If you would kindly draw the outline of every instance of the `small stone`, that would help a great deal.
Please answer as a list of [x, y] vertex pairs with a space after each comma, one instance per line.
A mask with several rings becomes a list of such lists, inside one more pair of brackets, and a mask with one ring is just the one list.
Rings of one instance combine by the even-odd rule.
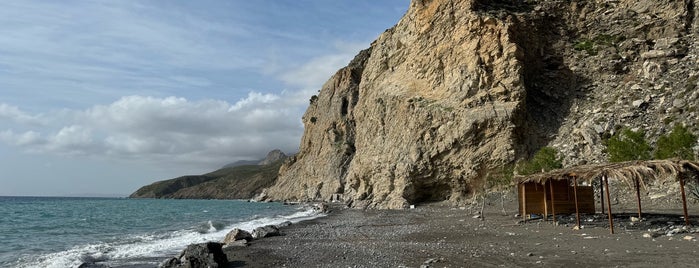
[[695, 240], [694, 239], [694, 237], [690, 235], [686, 235], [688, 236], [684, 236], [683, 239], [687, 241]]
[[529, 257], [534, 256], [534, 254], [530, 252], [531, 253], [527, 253], [528, 258]]
[[637, 217], [630, 217], [631, 222], [638, 222], [641, 220]]
[[643, 236], [645, 238], [653, 238], [653, 236], [649, 233], [644, 233]]
[[678, 99], [673, 100], [673, 107], [678, 109], [682, 108], [686, 105], [686, 101], [678, 98]]

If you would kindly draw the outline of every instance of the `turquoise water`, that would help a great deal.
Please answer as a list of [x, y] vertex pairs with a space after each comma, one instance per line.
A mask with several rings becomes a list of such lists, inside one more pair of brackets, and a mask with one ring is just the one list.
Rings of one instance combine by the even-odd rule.
[[175, 254], [191, 243], [221, 240], [233, 227], [249, 230], [259, 226], [287, 221], [295, 222], [320, 216], [310, 208], [297, 206], [286, 206], [276, 203], [254, 203], [232, 200], [181, 200], [49, 197], [0, 197], [0, 267], [78, 267], [82, 262], [97, 261], [115, 267], [123, 266], [134, 267], [154, 267], [168, 256]]

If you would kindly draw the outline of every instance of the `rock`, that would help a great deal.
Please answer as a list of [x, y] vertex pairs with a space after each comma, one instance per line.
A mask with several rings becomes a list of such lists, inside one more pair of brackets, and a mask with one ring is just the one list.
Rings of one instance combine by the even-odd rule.
[[293, 224], [291, 223], [293, 222], [288, 221], [284, 221], [286, 222], [283, 222], [279, 224], [276, 225], [278, 228], [287, 227]]
[[641, 58], [646, 59], [650, 59], [664, 57], [670, 56], [673, 54], [669, 52], [661, 50], [651, 50], [641, 54]]
[[111, 267], [105, 264], [92, 262], [85, 262], [87, 263], [82, 263], [82, 264], [77, 267], [79, 268], [107, 268]]
[[329, 206], [327, 204], [323, 203], [318, 203], [313, 205], [313, 209], [322, 213], [328, 213], [329, 211]]
[[643, 100], [636, 100], [632, 102], [632, 106], [636, 107], [637, 108], [641, 107], [641, 105], [645, 103]]
[[287, 157], [281, 150], [277, 149], [274, 150], [269, 152], [265, 158], [266, 159], [264, 159], [257, 164], [259, 165], [269, 165], [275, 163], [279, 161], [287, 158]]
[[224, 248], [244, 247], [248, 246], [248, 241], [244, 239], [240, 240], [238, 240], [230, 242], [225, 244]]
[[673, 102], [672, 104], [674, 108], [682, 109], [683, 108], [686, 106], [686, 101], [678, 98], [678, 99], [673, 100]]
[[186, 268], [211, 268], [226, 267], [228, 264], [227, 256], [223, 253], [222, 249], [223, 243], [209, 242], [208, 243], [194, 244], [189, 245], [186, 249], [181, 252], [178, 257], [174, 257], [163, 262], [160, 266], [162, 268], [173, 268], [177, 267]]
[[249, 241], [253, 240], [253, 238], [252, 234], [244, 230], [236, 228], [235, 228], [229, 232], [225, 237], [223, 241], [223, 243], [227, 245], [233, 242], [240, 240], [244, 240]]
[[688, 235], [686, 236], [685, 237], [684, 235], [683, 240], [689, 241], [694, 240], [694, 236]]
[[256, 239], [275, 236], [280, 236], [281, 234], [276, 226], [272, 225], [266, 225], [268, 226], [259, 227], [253, 230], [252, 235], [253, 238]]
[[636, 217], [632, 217], [634, 216], [630, 217], [630, 221], [633, 222], [639, 222], [640, 220], [640, 218]]

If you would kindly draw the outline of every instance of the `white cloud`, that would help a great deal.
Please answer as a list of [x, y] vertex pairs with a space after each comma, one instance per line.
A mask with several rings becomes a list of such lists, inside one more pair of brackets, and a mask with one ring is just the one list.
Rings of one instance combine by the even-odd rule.
[[8, 130], [0, 132], [0, 141], [7, 143], [12, 145], [25, 147], [28, 146], [32, 146], [38, 144], [42, 142], [41, 136], [38, 132], [32, 131], [28, 131], [20, 134], [16, 134], [11, 130]]
[[[127, 96], [107, 105], [99, 105], [83, 110], [67, 110], [47, 115], [26, 116], [53, 123], [22, 133], [16, 133], [11, 130], [0, 131], [0, 140], [29, 152], [65, 155], [83, 155], [117, 159], [134, 159], [166, 164], [191, 164], [209, 167], [241, 159], [252, 159], [261, 157], [270, 150], [278, 148], [290, 153], [297, 149], [302, 131], [301, 115], [305, 106], [287, 105], [287, 100], [295, 96], [284, 92], [278, 95], [252, 92], [247, 97], [234, 104], [217, 100], [205, 100], [191, 101], [184, 98], [173, 97], [161, 98], [142, 96]], [[26, 114], [18, 109], [9, 109], [15, 114]], [[0, 107], [11, 107], [1, 103]]]
[[15, 122], [22, 123], [40, 123], [38, 116], [33, 116], [21, 111], [18, 107], [9, 105], [4, 103], [0, 103], [0, 119], [7, 119]]
[[335, 44], [336, 52], [334, 53], [314, 58], [295, 69], [282, 74], [281, 79], [288, 84], [306, 89], [311, 88], [320, 89], [325, 82], [339, 69], [347, 65], [359, 51], [368, 47], [368, 45], [363, 43], [341, 43], [339, 42]]

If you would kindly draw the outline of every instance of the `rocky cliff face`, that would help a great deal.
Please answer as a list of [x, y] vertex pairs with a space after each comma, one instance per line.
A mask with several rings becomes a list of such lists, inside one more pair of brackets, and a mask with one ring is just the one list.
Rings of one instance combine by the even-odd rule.
[[601, 139], [623, 125], [648, 129], [650, 135], [664, 132], [671, 122], [685, 123], [696, 130], [696, 63], [694, 1], [661, 0], [655, 1], [559, 1], [415, 0], [398, 24], [381, 35], [368, 50], [360, 52], [350, 64], [336, 73], [311, 100], [304, 118], [305, 130], [299, 153], [282, 166], [277, 183], [266, 191], [267, 196], [276, 200], [343, 200], [355, 207], [402, 208], [415, 203], [448, 200], [459, 203], [483, 186], [485, 178], [500, 167], [531, 154], [543, 146], [554, 146], [564, 153], [566, 165], [603, 161]]

